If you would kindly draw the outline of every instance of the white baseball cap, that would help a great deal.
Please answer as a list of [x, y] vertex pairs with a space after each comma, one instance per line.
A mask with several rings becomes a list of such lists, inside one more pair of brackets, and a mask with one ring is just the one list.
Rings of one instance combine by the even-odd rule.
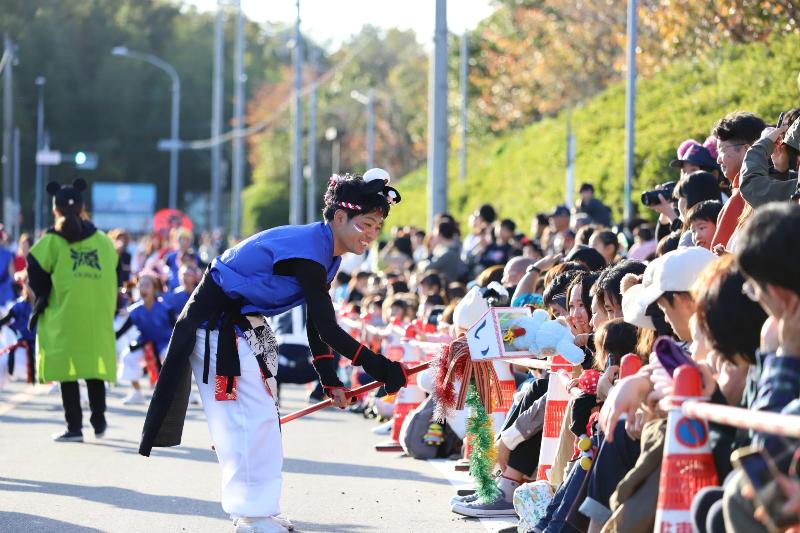
[[639, 299], [644, 288], [643, 284], [639, 283], [629, 288], [622, 295], [622, 305], [623, 317], [625, 322], [641, 328], [656, 329], [651, 317], [646, 314], [648, 306], [640, 304]]
[[657, 300], [666, 292], [688, 292], [706, 267], [717, 259], [716, 255], [703, 247], [693, 246], [672, 251], [652, 261], [645, 270], [642, 283], [643, 287], [636, 298], [639, 306], [645, 308]]

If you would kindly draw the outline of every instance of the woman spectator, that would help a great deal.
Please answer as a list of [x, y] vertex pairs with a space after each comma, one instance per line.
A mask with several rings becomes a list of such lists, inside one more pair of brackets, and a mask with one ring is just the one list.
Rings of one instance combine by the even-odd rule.
[[115, 338], [113, 325], [117, 296], [117, 279], [116, 272], [118, 257], [111, 239], [104, 233], [98, 231], [88, 219], [84, 207], [82, 193], [86, 187], [85, 180], [77, 179], [72, 186], [63, 187], [52, 181], [46, 188], [53, 197], [54, 226], [32, 248], [28, 258], [28, 273], [30, 285], [36, 295], [32, 323], [38, 323], [36, 338], [39, 382], [59, 381], [67, 426], [66, 432], [54, 435], [56, 442], [83, 442], [82, 417], [78, 380], [86, 379], [91, 413], [91, 422], [96, 437], [102, 437], [106, 430], [105, 407], [105, 381], [114, 381], [116, 376]]
[[616, 261], [619, 248], [619, 242], [615, 233], [609, 230], [602, 230], [604, 231], [595, 232], [591, 237], [589, 241], [589, 245], [600, 253], [604, 258], [607, 265], [613, 265]]

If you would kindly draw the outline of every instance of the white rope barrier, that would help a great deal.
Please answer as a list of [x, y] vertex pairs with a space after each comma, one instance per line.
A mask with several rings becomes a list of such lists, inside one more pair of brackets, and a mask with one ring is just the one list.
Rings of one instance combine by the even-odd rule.
[[686, 416], [705, 420], [734, 427], [788, 437], [800, 438], [800, 416], [752, 410], [693, 400], [687, 400], [682, 405], [682, 411]]

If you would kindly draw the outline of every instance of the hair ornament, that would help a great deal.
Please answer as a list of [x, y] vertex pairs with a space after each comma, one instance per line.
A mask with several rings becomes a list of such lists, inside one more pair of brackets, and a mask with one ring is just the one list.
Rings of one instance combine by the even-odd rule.
[[343, 208], [352, 210], [356, 211], [360, 211], [362, 210], [362, 206], [360, 205], [348, 202], [338, 201], [340, 202], [335, 202], [336, 205]]
[[368, 183], [374, 180], [381, 180], [388, 184], [391, 178], [389, 173], [385, 170], [381, 168], [373, 168], [368, 170], [363, 174], [363, 178], [364, 182]]
[[342, 178], [339, 174], [333, 174], [329, 179], [329, 187], [331, 188], [335, 187]]

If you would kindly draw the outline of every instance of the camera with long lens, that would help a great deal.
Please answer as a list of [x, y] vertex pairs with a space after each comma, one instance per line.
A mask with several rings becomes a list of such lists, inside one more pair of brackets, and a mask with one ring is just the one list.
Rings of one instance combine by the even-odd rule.
[[670, 201], [676, 185], [676, 181], [669, 181], [657, 186], [654, 190], [646, 191], [641, 194], [641, 201], [644, 206], [652, 206], [660, 204], [659, 195], [664, 197], [665, 200]]

